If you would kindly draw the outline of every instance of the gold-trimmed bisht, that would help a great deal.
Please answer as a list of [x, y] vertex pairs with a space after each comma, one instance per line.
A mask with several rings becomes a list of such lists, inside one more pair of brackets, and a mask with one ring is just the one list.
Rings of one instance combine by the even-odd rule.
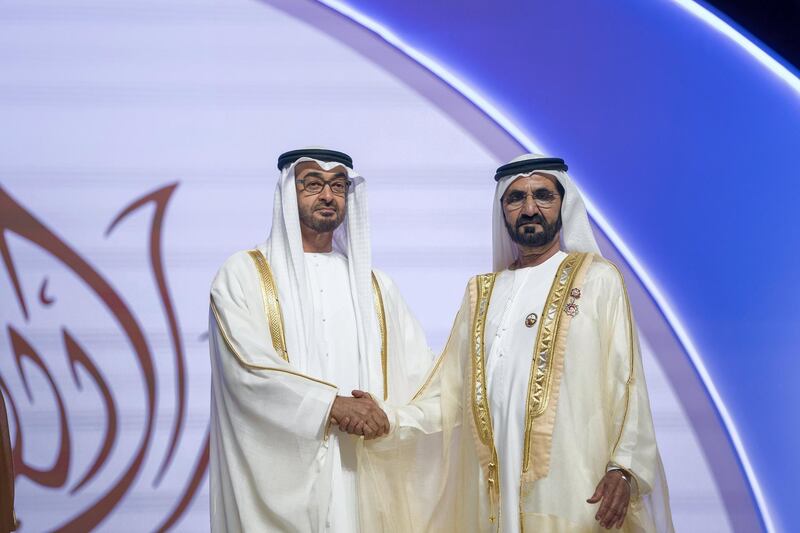
[[386, 321], [384, 305], [382, 294], [376, 275], [372, 271], [372, 283], [374, 295], [374, 300], [376, 315], [378, 320], [381, 342], [381, 363], [383, 382], [383, 398], [385, 402], [388, 398], [388, 345]]
[[627, 289], [621, 272], [617, 266], [611, 263], [619, 277], [622, 288], [627, 319], [627, 333], [629, 348], [629, 374], [626, 381], [625, 394], [625, 404], [622, 421], [619, 432], [612, 450], [612, 457], [615, 455], [620, 443], [628, 415], [630, 399], [631, 389], [634, 379], [634, 352], [635, 348], [634, 325]]
[[[520, 486], [520, 505], [526, 499], [526, 489], [530, 489], [534, 481], [547, 476], [549, 472], [553, 433], [561, 379], [563, 374], [565, 349], [571, 320], [578, 314], [578, 305], [574, 302], [581, 297], [581, 287], [594, 256], [589, 253], [570, 253], [559, 266], [543, 308], [533, 352], [526, 405], [526, 423], [524, 437], [523, 461]], [[525, 532], [524, 514], [520, 511], [520, 531]]]
[[[532, 428], [537, 419], [547, 414], [545, 422], [550, 423], [554, 417], [555, 402], [550, 399], [556, 397], [559, 383], [568, 326], [575, 313], [569, 313], [565, 308], [572, 289], [581, 284], [593, 259], [592, 253], [570, 253], [560, 264], [541, 314], [539, 329], [534, 346], [526, 405], [526, 423], [522, 474], [524, 479], [531, 465]], [[489, 493], [490, 519], [493, 523], [499, 519], [500, 496], [497, 452], [494, 444], [491, 414], [489, 408], [485, 371], [485, 324], [496, 274], [484, 274], [476, 277], [476, 291], [475, 312], [472, 326], [471, 341], [472, 371], [471, 380], [474, 426], [481, 444], [487, 452], [486, 475]], [[536, 478], [544, 476], [549, 466], [548, 461], [542, 461], [534, 473]], [[558, 374], [554, 379], [553, 364], [557, 364]], [[540, 450], [549, 457], [549, 450]], [[553, 431], [547, 431], [551, 437]]]
[[[257, 249], [247, 251], [253, 261], [259, 275], [264, 307], [273, 346], [280, 357], [289, 363], [289, 356], [286, 344], [282, 313], [278, 296], [278, 292], [270, 266], [263, 253]], [[381, 338], [381, 362], [383, 381], [384, 400], [388, 399], [388, 346], [386, 321], [384, 304], [381, 290], [376, 277], [373, 271], [372, 276], [372, 284], [375, 300], [375, 307]]]
[[490, 450], [490, 458], [486, 467], [486, 475], [489, 500], [489, 518], [490, 522], [499, 524], [500, 494], [498, 458], [494, 442], [491, 416], [488, 400], [485, 371], [485, 323], [496, 275], [493, 273], [476, 276], [477, 296], [471, 337], [472, 371], [471, 375], [472, 399], [472, 408], [475, 426], [481, 443]]
[[534, 347], [526, 404], [526, 421], [523, 460], [523, 473], [529, 470], [531, 458], [531, 431], [534, 419], [542, 415], [548, 407], [553, 384], [552, 373], [557, 337], [566, 333], [560, 327], [563, 317], [570, 317], [562, 311], [573, 286], [578, 269], [588, 254], [580, 253], [570, 253], [560, 264], [541, 314], [541, 321]]
[[[234, 356], [240, 365], [251, 370], [275, 372], [283, 373], [304, 379], [336, 389], [339, 389], [336, 385], [286, 368], [272, 367], [254, 364], [247, 361], [239, 352], [236, 348], [224, 326], [219, 312], [212, 296], [210, 302], [210, 306], [213, 314], [219, 331], [228, 349]], [[331, 425], [327, 424], [322, 438], [327, 442]]]
[[309, 380], [336, 389], [336, 385], [286, 368], [274, 367], [259, 365], [249, 362], [241, 355], [231, 339], [223, 324], [219, 311], [212, 297], [210, 304], [211, 308], [220, 333], [228, 349], [234, 356], [240, 365], [251, 370], [278, 372]]
[[[528, 386], [522, 471], [523, 478], [533, 465], [533, 479], [539, 479], [546, 476], [550, 468], [550, 454], [558, 397], [558, 391], [564, 366], [564, 356], [570, 324], [578, 309], [570, 295], [575, 291], [580, 299], [580, 288], [593, 259], [593, 255], [588, 253], [571, 253], [560, 264], [543, 309], [541, 322], [534, 346], [533, 358]], [[571, 305], [575, 309], [571, 313], [568, 307]], [[533, 461], [535, 455], [537, 460]]]
[[274, 280], [270, 266], [263, 254], [257, 249], [247, 251], [253, 261], [258, 272], [262, 291], [263, 302], [273, 346], [281, 358], [289, 363], [289, 355], [287, 350], [283, 325], [283, 318], [278, 297], [278, 292]]

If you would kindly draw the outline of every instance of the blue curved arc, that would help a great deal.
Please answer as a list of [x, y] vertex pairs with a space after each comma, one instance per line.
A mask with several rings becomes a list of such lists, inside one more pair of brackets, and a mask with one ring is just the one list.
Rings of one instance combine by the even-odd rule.
[[[760, 518], [766, 530], [770, 533], [776, 531], [766, 500], [735, 424], [716, 387], [695, 345], [667, 297], [648, 273], [641, 262], [614, 229], [587, 195], [582, 193], [590, 216], [614, 245], [651, 296], [689, 358], [714, 406], [733, 445], [756, 503]], [[523, 131], [496, 106], [473, 88], [434, 60], [410, 45], [385, 26], [338, 0], [316, 0], [316, 1], [370, 31], [435, 75], [486, 115], [523, 147], [530, 152], [548, 153], [542, 144]], [[800, 94], [800, 80], [780, 62], [746, 38], [734, 28], [702, 6], [691, 0], [672, 0], [678, 5], [740, 46], [766, 68]]]
[[740, 28], [734, 22], [717, 11], [701, 2], [693, 0], [673, 0], [677, 5], [732, 41], [743, 49], [766, 68], [800, 95], [800, 78], [796, 69], [768, 47]]

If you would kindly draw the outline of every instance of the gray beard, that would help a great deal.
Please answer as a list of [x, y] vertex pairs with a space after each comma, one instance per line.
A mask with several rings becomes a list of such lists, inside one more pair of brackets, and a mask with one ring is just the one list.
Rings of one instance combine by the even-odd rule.
[[341, 224], [341, 221], [338, 217], [334, 219], [325, 219], [319, 220], [311, 218], [306, 225], [315, 231], [321, 233], [325, 233], [330, 232], [334, 230]]
[[325, 233], [333, 231], [342, 223], [344, 217], [338, 211], [336, 217], [331, 219], [323, 218], [317, 219], [313, 216], [313, 212], [303, 211], [301, 210], [299, 214], [300, 221], [302, 224], [319, 233]]

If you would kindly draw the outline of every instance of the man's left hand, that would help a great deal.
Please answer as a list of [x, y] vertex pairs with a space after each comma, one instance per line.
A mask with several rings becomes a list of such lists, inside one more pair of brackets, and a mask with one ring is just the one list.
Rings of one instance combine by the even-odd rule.
[[620, 470], [610, 470], [600, 481], [594, 493], [586, 502], [594, 504], [602, 501], [595, 518], [603, 528], [610, 529], [614, 527], [621, 528], [627, 512], [631, 492], [630, 485]]

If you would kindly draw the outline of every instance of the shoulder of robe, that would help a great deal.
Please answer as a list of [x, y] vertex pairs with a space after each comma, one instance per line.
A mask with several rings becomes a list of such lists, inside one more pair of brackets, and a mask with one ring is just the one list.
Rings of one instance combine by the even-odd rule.
[[478, 274], [473, 276], [468, 279], [466, 285], [465, 290], [468, 290], [467, 291], [472, 287], [476, 287], [478, 282], [478, 278], [481, 276], [490, 275], [494, 274], [496, 277], [497, 273], [486, 273], [484, 274]]
[[384, 303], [388, 312], [396, 308], [398, 302], [403, 306], [407, 307], [402, 294], [393, 279], [387, 274], [381, 270], [377, 269], [373, 269], [372, 272], [377, 280]]
[[610, 291], [615, 292], [623, 289], [624, 285], [624, 281], [621, 272], [615, 264], [607, 259], [595, 253], [593, 259], [585, 278], [584, 285], [596, 283], [605, 287]]
[[229, 284], [232, 280], [239, 279], [241, 281], [244, 277], [253, 275], [255, 272], [253, 260], [248, 253], [252, 250], [242, 250], [231, 255], [221, 266], [212, 282], [212, 290], [222, 284]]
[[470, 301], [474, 304], [476, 296], [478, 285], [478, 277], [486, 275], [495, 275], [498, 273], [488, 273], [482, 274], [475, 275], [468, 279], [465, 288], [464, 293], [464, 297], [465, 301]]
[[382, 289], [397, 288], [392, 278], [387, 274], [381, 270], [373, 268], [372, 272], [377, 279]]
[[391, 298], [398, 294], [402, 298], [402, 295], [399, 288], [393, 279], [393, 278], [383, 271], [378, 269], [373, 269], [372, 272], [377, 279], [384, 298]]

